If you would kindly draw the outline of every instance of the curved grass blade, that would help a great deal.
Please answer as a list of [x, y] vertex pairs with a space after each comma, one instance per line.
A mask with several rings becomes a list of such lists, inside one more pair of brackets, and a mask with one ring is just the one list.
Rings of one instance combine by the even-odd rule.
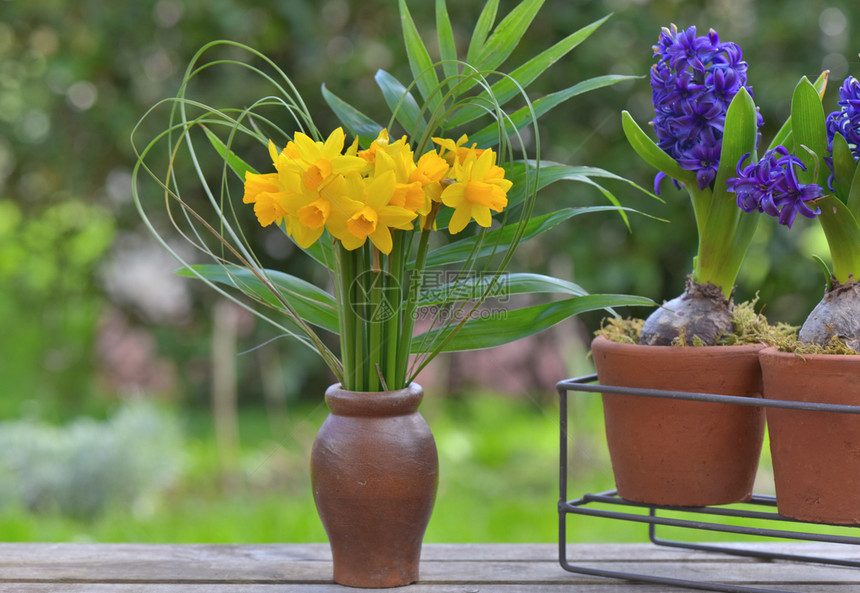
[[[593, 78], [576, 84], [566, 89], [554, 92], [534, 101], [531, 109], [527, 106], [519, 109], [509, 116], [505, 123], [505, 134], [511, 135], [529, 125], [533, 125], [534, 119], [539, 118], [555, 107], [573, 97], [590, 91], [609, 86], [638, 77], [623, 75], [606, 75]], [[494, 147], [499, 141], [499, 124], [494, 122], [474, 134], [469, 136], [470, 142], [474, 141], [481, 147]]]
[[[264, 275], [279, 291], [282, 298], [290, 304], [300, 318], [311, 324], [336, 334], [339, 329], [336, 301], [330, 294], [314, 285], [292, 275], [272, 270], [263, 270]], [[277, 309], [281, 308], [280, 301], [263, 282], [247, 267], [232, 265], [204, 264], [190, 266], [191, 269], [180, 269], [177, 274], [184, 277], [196, 278], [195, 272], [207, 280], [226, 286], [238, 288], [249, 293], [259, 300]]]
[[[491, 255], [499, 250], [499, 246], [509, 244], [515, 235], [521, 229], [518, 223], [490, 230], [478, 235], [458, 240], [435, 249], [427, 256], [426, 267], [432, 267], [456, 263]], [[546, 232], [561, 223], [581, 214], [602, 211], [616, 211], [620, 209], [616, 206], [593, 206], [587, 207], [570, 208], [531, 218], [526, 225], [520, 241], [525, 241]], [[475, 253], [476, 245], [480, 242], [482, 247]]]
[[572, 282], [540, 274], [526, 273], [507, 273], [491, 274], [469, 277], [423, 291], [419, 295], [418, 307], [443, 305], [449, 303], [486, 298], [504, 299], [514, 295], [546, 293], [559, 294], [570, 296], [582, 296], [588, 294], [586, 290]]
[[655, 302], [648, 298], [636, 296], [607, 294], [596, 294], [572, 297], [561, 301], [509, 310], [503, 310], [497, 313], [468, 320], [458, 326], [437, 328], [416, 336], [413, 340], [413, 354], [431, 350], [415, 350], [414, 348], [426, 348], [427, 343], [432, 346], [432, 351], [451, 352], [491, 348], [530, 336], [546, 329], [572, 316], [586, 312], [625, 306], [655, 306]]
[[[607, 16], [573, 33], [549, 48], [545, 50], [492, 85], [489, 92], [501, 106], [517, 96], [553, 64], [576, 47], [586, 39], [610, 17]], [[486, 110], [466, 104], [447, 120], [445, 124], [452, 128], [465, 124], [486, 114]], [[479, 97], [484, 100], [488, 100], [488, 94], [485, 90]]]

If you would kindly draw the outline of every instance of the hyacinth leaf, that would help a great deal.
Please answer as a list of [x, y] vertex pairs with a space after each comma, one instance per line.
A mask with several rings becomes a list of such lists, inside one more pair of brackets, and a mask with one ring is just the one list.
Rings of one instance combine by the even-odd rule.
[[[580, 44], [586, 39], [610, 17], [607, 16], [571, 34], [567, 37], [528, 61], [503, 78], [492, 85], [489, 94], [486, 90], [478, 96], [482, 102], [488, 102], [491, 94], [495, 101], [502, 105], [521, 94], [521, 90], [526, 88], [553, 64]], [[476, 106], [466, 105], [445, 122], [452, 128], [468, 123], [484, 115], [487, 111]]]
[[819, 265], [822, 270], [824, 277], [824, 293], [828, 292], [831, 288], [831, 278], [834, 276], [828, 265], [822, 258], [814, 254], [813, 253], [812, 257]]
[[[613, 85], [637, 77], [624, 75], [605, 75], [586, 80], [563, 90], [551, 93], [533, 102], [531, 106], [524, 107], [511, 114], [506, 122], [506, 134], [510, 136], [539, 118], [558, 105], [571, 98], [589, 91]], [[475, 141], [480, 147], [492, 147], [499, 143], [499, 127], [496, 122], [487, 126], [469, 137], [470, 142]]]
[[466, 63], [474, 64], [493, 27], [498, 9], [499, 4], [499, 0], [488, 0], [479, 16], [468, 47], [467, 52]]
[[408, 62], [419, 91], [429, 106], [431, 111], [435, 111], [441, 101], [441, 97], [437, 92], [439, 82], [433, 62], [430, 57], [426, 47], [422, 40], [406, 4], [406, 0], [399, 0], [401, 25]]
[[751, 96], [745, 88], [741, 88], [730, 103], [725, 120], [725, 128], [720, 155], [720, 165], [715, 179], [714, 190], [715, 194], [726, 194], [727, 179], [736, 175], [737, 164], [746, 153], [754, 153], [757, 133], [757, 118], [756, 107]]
[[[787, 147], [792, 145], [791, 120], [790, 114], [777, 132], [768, 146], [768, 149], [772, 149], [779, 145], [782, 145]], [[823, 98], [826, 88], [829, 72], [825, 70], [818, 78], [813, 85], [818, 93], [820, 98]]]
[[544, 0], [524, 0], [504, 17], [489, 36], [475, 57], [471, 62], [478, 71], [487, 71], [494, 70], [509, 57], [525, 33], [543, 4]]
[[700, 236], [699, 247], [695, 260], [693, 279], [701, 283], [710, 282], [720, 287], [727, 298], [731, 295], [737, 275], [758, 223], [758, 217], [747, 216], [737, 207], [735, 195], [727, 191], [727, 179], [736, 173], [736, 164], [747, 153], [754, 152], [757, 130], [757, 112], [752, 98], [745, 88], [741, 88], [733, 99], [726, 114], [725, 129], [720, 157], [720, 163], [712, 193], [704, 206], [700, 205], [703, 215], [699, 221], [700, 212], [697, 208], [697, 221], [700, 225]]
[[655, 306], [654, 301], [645, 297], [609, 294], [591, 294], [572, 297], [561, 301], [502, 311], [493, 315], [476, 317], [458, 325], [433, 329], [414, 337], [412, 344], [412, 353], [433, 352], [451, 352], [491, 348], [521, 339], [545, 330], [562, 321], [576, 315], [586, 312], [625, 306]]
[[855, 279], [860, 278], [860, 226], [858, 220], [845, 204], [833, 195], [827, 195], [815, 203], [822, 210], [818, 218], [827, 240], [831, 255], [833, 266], [833, 276], [841, 283], [846, 283], [851, 275]]
[[257, 171], [232, 151], [228, 149], [224, 142], [213, 132], [205, 126], [202, 126], [208, 139], [216, 151], [227, 163], [230, 169], [234, 171], [241, 181], [245, 182], [245, 175], [247, 171], [257, 175]]
[[486, 231], [479, 235], [457, 240], [433, 250], [428, 256], [425, 265], [429, 268], [467, 261], [478, 258], [490, 256], [506, 247], [518, 232], [522, 232], [521, 242], [533, 238], [578, 215], [592, 212], [625, 210], [632, 211], [631, 209], [614, 206], [591, 206], [589, 207], [569, 208], [531, 218], [522, 230], [520, 224], [516, 223]]
[[846, 139], [838, 132], [833, 136], [832, 156], [833, 172], [832, 183], [834, 192], [841, 201], [847, 203], [848, 201], [851, 185], [858, 167], [848, 143]]
[[452, 27], [445, 0], [436, 0], [436, 21], [439, 50], [442, 61], [442, 66], [445, 77], [449, 79], [458, 75], [458, 66], [456, 62], [458, 58], [455, 38]]
[[[289, 274], [273, 270], [261, 270], [262, 274], [277, 290], [281, 298], [288, 303], [298, 317], [308, 323], [331, 332], [337, 333], [339, 328], [338, 317], [338, 304], [330, 294], [310, 283]], [[192, 265], [189, 269], [178, 270], [177, 274], [184, 277], [201, 277], [212, 282], [228, 287], [238, 288], [255, 298], [277, 309], [283, 309], [284, 305], [267, 284], [251, 270], [243, 266], [210, 264]]]
[[582, 296], [588, 294], [582, 287], [574, 283], [544, 275], [528, 273], [503, 273], [498, 275], [492, 274], [479, 277], [470, 277], [419, 293], [418, 307], [442, 305], [449, 303], [487, 298], [506, 298], [514, 295], [546, 293], [573, 296]]
[[322, 84], [322, 95], [329, 106], [341, 122], [350, 132], [354, 136], [359, 138], [360, 144], [364, 147], [369, 146], [383, 128], [367, 116], [335, 95]]
[[[816, 88], [804, 76], [796, 87], [792, 97], [791, 112], [793, 147], [792, 152], [806, 165], [807, 171], [797, 171], [798, 180], [805, 184], [816, 183], [822, 187], [827, 187], [828, 170], [824, 163], [824, 158], [828, 153], [828, 144], [826, 132], [825, 115], [821, 99]], [[811, 155], [810, 150], [817, 156]]]
[[626, 109], [622, 114], [622, 127], [629, 144], [645, 162], [670, 177], [685, 185], [694, 187], [696, 183], [696, 176], [695, 172], [682, 169], [674, 159], [659, 147], [640, 127]]
[[421, 116], [421, 110], [413, 95], [394, 77], [386, 71], [379, 69], [375, 76], [375, 80], [381, 91], [394, 117], [408, 134], [414, 135], [420, 126], [425, 126], [426, 124]]
[[860, 220], [860, 164], [855, 169], [848, 195], [846, 202], [847, 207], [858, 220]]

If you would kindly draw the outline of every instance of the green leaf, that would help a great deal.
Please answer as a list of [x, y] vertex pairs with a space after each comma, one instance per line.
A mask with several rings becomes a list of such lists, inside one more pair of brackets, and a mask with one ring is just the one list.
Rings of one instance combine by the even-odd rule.
[[443, 71], [446, 78], [454, 77], [458, 75], [459, 69], [457, 62], [458, 57], [455, 39], [445, 0], [436, 0], [436, 23], [439, 48]]
[[[508, 245], [518, 231], [520, 224], [511, 224], [500, 228], [494, 229], [456, 241], [432, 250], [426, 259], [426, 267], [432, 267], [461, 262], [491, 255], [499, 250], [499, 245]], [[615, 211], [619, 209], [614, 206], [593, 206], [589, 207], [570, 208], [531, 218], [526, 225], [521, 241], [528, 240], [549, 230], [564, 221], [581, 214], [602, 211]], [[477, 244], [481, 242], [481, 247], [476, 251]]]
[[625, 109], [622, 113], [622, 127], [629, 144], [646, 163], [681, 183], [690, 186], [696, 186], [696, 176], [694, 172], [682, 169], [674, 159], [656, 145], [646, 133], [642, 130], [629, 113]]
[[[590, 36], [593, 32], [610, 17], [607, 16], [575, 32], [539, 54], [497, 82], [492, 85], [489, 92], [485, 91], [478, 95], [480, 100], [479, 105], [485, 105], [494, 102], [503, 105], [513, 98], [521, 95], [522, 89], [526, 89], [538, 76]], [[446, 123], [450, 128], [454, 128], [474, 120], [486, 114], [486, 109], [468, 104], [458, 109], [456, 113], [449, 117]]]
[[[779, 145], [788, 147], [792, 146], [791, 117], [789, 116], [780, 128], [767, 148], [772, 149]], [[819, 77], [813, 85], [822, 99], [826, 88], [828, 72], [824, 71]]]
[[[722, 288], [724, 295], [730, 296], [741, 264], [747, 251], [759, 219], [755, 216], [746, 215], [737, 206], [736, 195], [727, 191], [727, 179], [736, 174], [737, 163], [745, 153], [754, 153], [757, 134], [757, 114], [755, 105], [750, 94], [743, 87], [734, 97], [727, 112], [719, 167], [709, 199], [697, 199], [697, 223], [699, 227], [699, 247], [695, 262], [693, 279], [702, 283], [710, 282]], [[699, 192], [696, 196], [707, 196], [707, 192]]]
[[325, 83], [322, 86], [322, 94], [325, 100], [338, 118], [354, 137], [358, 137], [362, 146], [367, 147], [376, 138], [383, 127], [378, 124], [362, 113], [354, 107], [342, 100], [326, 88]]
[[852, 274], [855, 279], [860, 278], [860, 223], [846, 205], [833, 195], [827, 195], [817, 201], [816, 205], [820, 207], [822, 213], [817, 217], [827, 239], [833, 265], [833, 275], [841, 283], [847, 282]]
[[413, 339], [413, 353], [435, 350], [443, 341], [448, 340], [441, 348], [440, 352], [449, 352], [490, 348], [511, 342], [538, 333], [572, 316], [586, 312], [622, 306], [654, 306], [655, 302], [644, 297], [606, 294], [594, 294], [574, 297], [560, 301], [503, 311], [486, 316], [477, 317], [464, 323], [458, 330], [456, 326], [448, 326], [434, 329], [419, 335]]
[[[331, 295], [314, 285], [294, 276], [274, 270], [261, 270], [262, 275], [269, 281], [269, 285], [247, 267], [232, 265], [206, 264], [191, 266], [191, 269], [183, 269], [177, 272], [182, 277], [201, 277], [224, 286], [237, 288], [248, 293], [271, 306], [284, 312], [286, 321], [292, 321], [292, 316], [285, 309], [278, 295], [288, 303], [298, 317], [308, 323], [335, 333], [339, 331], [337, 302]], [[273, 292], [271, 286], [277, 290], [277, 295]]]
[[828, 265], [822, 258], [817, 255], [813, 254], [812, 257], [819, 265], [821, 269], [824, 276], [824, 291], [825, 293], [831, 290], [831, 279], [833, 275]]
[[[521, 108], [509, 116], [509, 119], [505, 121], [505, 134], [509, 136], [539, 118], [558, 105], [571, 98], [586, 92], [613, 85], [636, 77], [624, 75], [607, 75], [597, 77], [581, 82], [566, 89], [549, 94], [533, 102], [531, 108], [527, 106]], [[492, 123], [469, 137], [470, 142], [474, 141], [481, 147], [492, 147], [499, 143], [499, 123]]]
[[848, 196], [846, 203], [849, 210], [859, 221], [860, 219], [860, 165], [858, 165], [855, 170], [852, 180]]
[[426, 125], [421, 116], [419, 105], [410, 92], [395, 78], [385, 71], [380, 69], [375, 76], [375, 80], [382, 92], [386, 102], [395, 118], [410, 136], [414, 136], [418, 129], [418, 123], [422, 126]]
[[[714, 185], [714, 201], [726, 193], [727, 181], [730, 177], [736, 176], [737, 164], [744, 154], [749, 153], [755, 158], [755, 147], [757, 132], [757, 111], [751, 95], [742, 87], [730, 103], [726, 116], [724, 134], [720, 156], [720, 162]], [[733, 193], [731, 197], [735, 211], [738, 211]]]
[[243, 183], [245, 180], [245, 173], [250, 172], [257, 175], [256, 170], [239, 157], [233, 152], [227, 149], [226, 145], [222, 142], [218, 136], [208, 128], [203, 126], [206, 135], [210, 142], [221, 157], [225, 159], [228, 165], [236, 174]]
[[477, 21], [476, 26], [471, 37], [467, 52], [466, 63], [474, 64], [493, 26], [497, 12], [499, 3], [498, 0], [488, 0], [485, 5]]
[[524, 0], [507, 15], [503, 18], [484, 44], [472, 64], [480, 71], [494, 70], [506, 60], [520, 41], [545, 0]]
[[[826, 132], [825, 115], [821, 99], [815, 86], [804, 76], [796, 87], [792, 98], [791, 113], [793, 144], [793, 153], [807, 166], [807, 171], [797, 171], [798, 180], [802, 183], [816, 183], [823, 187], [827, 187], [828, 170], [824, 163], [824, 159], [828, 154], [828, 144]], [[814, 178], [816, 166], [815, 159], [803, 146], [815, 153], [819, 164], [818, 171], [818, 178]]]
[[437, 91], [439, 84], [434, 65], [413, 21], [405, 0], [399, 0], [401, 24], [405, 47], [410, 68], [420, 93], [434, 112], [441, 101], [441, 97]]
[[855, 178], [855, 174], [858, 168], [850, 147], [847, 141], [838, 131], [833, 137], [832, 160], [834, 172], [833, 179], [833, 188], [837, 197], [844, 202], [847, 203], [851, 189], [852, 182]]
[[589, 293], [575, 283], [539, 274], [525, 273], [502, 273], [468, 277], [423, 291], [419, 294], [418, 307], [437, 306], [462, 301], [486, 298], [494, 298], [505, 299], [517, 294], [533, 294], [544, 293], [563, 294], [569, 296], [581, 296]]

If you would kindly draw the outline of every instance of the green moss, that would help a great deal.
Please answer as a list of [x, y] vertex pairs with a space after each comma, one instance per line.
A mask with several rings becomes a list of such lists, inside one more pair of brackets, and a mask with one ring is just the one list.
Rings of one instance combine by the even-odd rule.
[[[758, 295], [754, 299], [735, 305], [732, 310], [733, 332], [720, 337], [716, 345], [766, 344], [784, 352], [793, 352], [799, 355], [812, 354], [828, 354], [857, 355], [844, 341], [834, 337], [826, 347], [803, 343], [798, 340], [798, 327], [781, 322], [772, 325], [761, 312], [756, 311]], [[644, 321], [640, 319], [614, 317], [605, 319], [601, 323], [601, 327], [594, 335], [604, 336], [612, 342], [634, 344], [638, 343]], [[687, 346], [685, 336], [681, 335], [673, 341], [672, 346]], [[704, 345], [696, 336], [693, 347]]]

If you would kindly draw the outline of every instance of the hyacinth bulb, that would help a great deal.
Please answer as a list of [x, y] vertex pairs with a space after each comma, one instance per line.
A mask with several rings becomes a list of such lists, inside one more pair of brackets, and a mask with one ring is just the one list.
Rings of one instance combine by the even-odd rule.
[[687, 345], [692, 345], [698, 340], [703, 345], [715, 345], [722, 336], [732, 331], [732, 319], [730, 302], [723, 294], [721, 289], [710, 283], [702, 284], [689, 280], [683, 294], [665, 303], [651, 314], [644, 323], [639, 341], [642, 345], [671, 346], [676, 338], [682, 337]]
[[844, 284], [837, 284], [832, 290], [828, 291], [804, 322], [799, 333], [799, 340], [805, 343], [827, 346], [833, 337], [841, 338], [852, 350], [860, 353], [860, 283], [854, 282], [849, 282]]

